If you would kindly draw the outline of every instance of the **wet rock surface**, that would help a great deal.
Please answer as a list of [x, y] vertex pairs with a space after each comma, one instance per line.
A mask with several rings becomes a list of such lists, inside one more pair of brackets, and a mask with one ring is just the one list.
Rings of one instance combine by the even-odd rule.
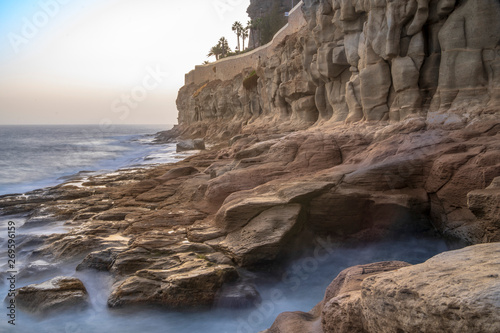
[[179, 152], [189, 151], [196, 150], [205, 150], [205, 143], [203, 139], [195, 139], [193, 140], [184, 140], [177, 143], [176, 147], [176, 151]]
[[89, 299], [87, 291], [85, 287], [81, 281], [75, 278], [67, 277], [57, 277], [40, 284], [35, 284], [23, 287], [16, 290], [16, 295], [15, 299], [17, 304], [23, 309], [31, 313], [39, 315], [43, 315], [56, 312], [69, 310], [74, 311], [79, 309], [83, 309], [89, 305]]

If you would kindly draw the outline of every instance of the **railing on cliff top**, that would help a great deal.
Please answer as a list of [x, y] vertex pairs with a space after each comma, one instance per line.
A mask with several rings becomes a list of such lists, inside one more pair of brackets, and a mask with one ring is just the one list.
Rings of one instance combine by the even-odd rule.
[[276, 33], [271, 42], [247, 53], [226, 58], [217, 61], [206, 65], [198, 65], [190, 72], [185, 77], [185, 84], [187, 85], [192, 83], [199, 84], [209, 81], [216, 80], [229, 80], [241, 73], [243, 69], [249, 67], [256, 68], [260, 57], [267, 57], [269, 52], [277, 45], [283, 41], [285, 37], [298, 31], [307, 24], [301, 9], [304, 1], [301, 1], [289, 12], [288, 22], [283, 28]]

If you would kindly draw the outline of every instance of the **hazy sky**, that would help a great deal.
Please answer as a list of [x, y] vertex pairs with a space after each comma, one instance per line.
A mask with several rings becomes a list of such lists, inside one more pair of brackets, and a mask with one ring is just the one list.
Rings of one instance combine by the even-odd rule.
[[177, 113], [175, 102], [178, 89], [183, 85], [185, 74], [204, 61], [209, 50], [224, 35], [234, 50], [237, 38], [231, 30], [232, 23], [237, 20], [245, 24], [248, 20], [246, 12], [250, 0], [35, 0], [0, 0], [0, 124], [93, 124], [104, 123], [121, 124], [125, 123], [156, 124], [177, 123]]

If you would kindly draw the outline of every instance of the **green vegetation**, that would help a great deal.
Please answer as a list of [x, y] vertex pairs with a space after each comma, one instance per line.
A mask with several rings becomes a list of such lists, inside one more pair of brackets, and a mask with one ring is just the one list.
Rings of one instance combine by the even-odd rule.
[[[237, 51], [239, 51], [241, 50], [240, 43], [240, 38], [242, 35], [243, 29], [244, 29], [242, 24], [240, 24], [242, 23], [237, 21], [233, 23], [232, 30], [237, 36]], [[244, 49], [244, 46], [243, 47]]]
[[[248, 21], [246, 27], [239, 21], [234, 22], [232, 26], [232, 31], [237, 35], [237, 47], [234, 53], [232, 52], [225, 37], [221, 37], [216, 45], [212, 47], [207, 55], [208, 58], [214, 56], [217, 60], [250, 51], [251, 50], [245, 47], [245, 43], [248, 38], [251, 37], [251, 45], [264, 45], [271, 41], [275, 34], [287, 23], [287, 19], [280, 10], [278, 3], [276, 3], [273, 7], [271, 11], [262, 17], [254, 20]], [[242, 42], [240, 44], [240, 37]], [[255, 39], [259, 42], [257, 44]], [[208, 63], [206, 60], [204, 64]]]
[[241, 33], [243, 48], [241, 51], [245, 51], [245, 41], [249, 36], [249, 29], [248, 25], [244, 28], [243, 29]]
[[227, 39], [225, 37], [221, 37], [216, 45], [212, 47], [207, 55], [207, 57], [215, 56], [216, 60], [218, 60], [227, 56], [231, 51], [230, 47], [229, 47]]
[[[249, 26], [244, 27], [240, 22], [237, 21], [233, 23], [232, 29], [235, 33], [237, 35], [237, 39], [238, 43], [236, 51], [232, 52], [225, 37], [221, 37], [216, 45], [212, 47], [207, 55], [207, 57], [215, 56], [216, 60], [220, 60], [220, 59], [234, 55], [239, 54], [245, 51], [245, 42], [249, 35]], [[240, 45], [240, 37], [242, 42]], [[205, 62], [205, 64], [209, 62]]]
[[260, 42], [261, 38], [262, 24], [262, 18], [258, 18], [258, 19], [248, 21], [247, 27], [248, 26], [251, 33], [251, 43], [252, 45], [256, 45], [256, 39]]
[[[237, 53], [243, 52], [245, 49], [245, 40], [248, 39], [250, 26], [248, 24], [245, 28], [242, 23], [238, 21], [237, 21], [233, 23], [232, 29], [235, 33], [237, 36], [237, 40], [238, 42], [236, 52]], [[242, 40], [242, 45], [240, 45], [240, 36]]]
[[254, 69], [253, 71], [249, 73], [249, 74], [243, 81], [243, 85], [245, 89], [250, 90], [256, 87], [257, 87], [259, 77]]

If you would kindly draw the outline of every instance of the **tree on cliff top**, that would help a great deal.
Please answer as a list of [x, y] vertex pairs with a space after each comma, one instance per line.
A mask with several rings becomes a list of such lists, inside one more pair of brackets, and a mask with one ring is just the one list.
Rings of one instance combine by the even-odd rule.
[[[248, 21], [247, 26], [248, 29], [250, 29], [250, 36], [251, 38], [249, 47], [254, 47], [258, 44], [257, 43], [258, 40], [260, 44], [261, 36], [260, 38], [261, 33], [262, 19], [258, 18], [253, 20]], [[256, 37], [257, 32], [258, 32], [258, 36]]]
[[245, 51], [245, 41], [249, 36], [249, 26], [245, 26], [243, 30], [241, 35], [242, 39], [242, 51]]
[[231, 50], [228, 43], [227, 39], [225, 37], [221, 37], [219, 40], [218, 44], [217, 44], [220, 48], [222, 53], [221, 56], [222, 58], [227, 56], [228, 53], [232, 51]]
[[241, 22], [237, 21], [235, 22], [234, 22], [232, 26], [232, 30], [237, 36], [237, 45], [238, 51], [242, 51], [240, 47], [240, 38], [242, 35], [244, 28]]
[[219, 59], [222, 53], [222, 49], [218, 46], [220, 45], [218, 44], [212, 47], [207, 55], [207, 57], [215, 56], [216, 60], [220, 60]]
[[207, 55], [207, 57], [215, 56], [217, 61], [218, 60], [227, 56], [231, 51], [230, 47], [229, 47], [227, 39], [225, 37], [221, 37], [216, 45], [212, 47]]

